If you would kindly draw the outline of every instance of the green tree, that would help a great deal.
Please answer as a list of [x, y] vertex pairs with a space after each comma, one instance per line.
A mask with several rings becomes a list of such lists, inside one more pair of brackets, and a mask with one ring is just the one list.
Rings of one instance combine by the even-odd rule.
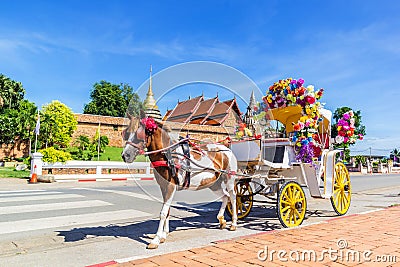
[[51, 103], [46, 105], [42, 107], [41, 116], [41, 129], [39, 137], [41, 142], [41, 147], [55, 146], [60, 148], [68, 146], [71, 140], [72, 134], [76, 129], [77, 121], [72, 111], [69, 107], [62, 103], [58, 101], [52, 101]]
[[84, 150], [88, 148], [90, 144], [90, 140], [88, 136], [82, 135], [80, 135], [75, 142], [75, 143], [79, 149], [80, 149]]
[[18, 108], [19, 102], [23, 100], [25, 94], [25, 90], [20, 82], [15, 81], [6, 76], [2, 74], [0, 74], [0, 97], [2, 100], [3, 104], [1, 105], [3, 108], [14, 109]]
[[0, 116], [0, 144], [11, 144], [15, 142], [17, 134], [19, 134], [14, 130], [18, 128], [18, 124], [17, 119], [18, 115], [18, 111], [11, 109], [6, 109]]
[[101, 153], [105, 151], [106, 146], [109, 144], [109, 140], [107, 136], [100, 136], [100, 140], [98, 139], [99, 137], [95, 138], [93, 141], [93, 145], [95, 146], [96, 150], [96, 152], [99, 148], [99, 143], [100, 145], [100, 150], [99, 150]]
[[92, 101], [85, 105], [83, 112], [86, 114], [91, 114], [109, 116], [115, 116], [124, 117], [128, 110], [131, 114], [135, 116], [139, 114], [139, 110], [143, 107], [139, 97], [128, 84], [123, 84], [117, 85], [103, 80], [98, 83], [95, 83], [92, 90], [90, 96], [91, 100]]
[[60, 150], [58, 150], [53, 147], [49, 147], [49, 148], [39, 150], [40, 153], [43, 154], [43, 161], [52, 163], [59, 162], [65, 163], [67, 161], [72, 159], [71, 153]]
[[27, 100], [20, 101], [17, 109], [11, 109], [7, 108], [2, 110], [0, 114], [0, 144], [8, 144], [13, 143], [17, 140], [30, 140], [33, 136], [33, 132], [36, 122], [37, 112], [37, 108], [34, 103], [30, 102]]
[[34, 129], [36, 125], [37, 117], [37, 108], [35, 104], [34, 103], [27, 100], [23, 100], [19, 102], [18, 115], [17, 122], [18, 120], [18, 130], [17, 128], [19, 138], [23, 140], [25, 140], [32, 139], [34, 135]]
[[366, 162], [366, 157], [361, 155], [356, 155], [358, 156], [354, 156], [355, 160], [355, 161], [358, 165], [362, 164], [360, 165], [365, 165], [367, 161]]

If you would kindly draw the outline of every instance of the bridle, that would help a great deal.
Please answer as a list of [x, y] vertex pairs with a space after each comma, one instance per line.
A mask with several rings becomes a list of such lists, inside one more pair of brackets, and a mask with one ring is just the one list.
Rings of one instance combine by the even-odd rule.
[[[133, 140], [129, 140], [129, 136], [128, 139], [125, 143], [128, 145], [132, 146], [137, 149], [139, 150], [139, 154], [143, 154], [145, 153], [144, 150], [145, 144], [147, 140], [148, 137], [145, 133], [142, 138], [142, 134], [139, 138], [138, 136], [138, 129], [135, 133]], [[144, 128], [144, 126], [141, 122], [140, 127]], [[126, 134], [126, 131], [125, 133], [122, 134]], [[144, 130], [142, 131], [144, 132]]]

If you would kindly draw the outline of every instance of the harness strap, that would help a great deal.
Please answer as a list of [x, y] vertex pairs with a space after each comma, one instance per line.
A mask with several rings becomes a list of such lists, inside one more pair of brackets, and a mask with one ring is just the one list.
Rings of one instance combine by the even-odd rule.
[[183, 153], [185, 158], [186, 158], [186, 162], [187, 168], [188, 170], [186, 171], [185, 178], [183, 183], [182, 188], [185, 189], [189, 188], [190, 184], [190, 178], [191, 172], [189, 171], [190, 169], [190, 149], [189, 144], [188, 142], [185, 142], [181, 143]]
[[152, 168], [163, 167], [168, 167], [168, 165], [167, 161], [153, 161], [155, 162], [151, 162], [150, 165]]
[[[171, 167], [169, 166], [167, 161], [155, 161], [150, 163], [150, 167], [154, 168], [163, 167]], [[179, 164], [174, 163], [174, 167], [179, 170], [181, 167], [181, 165]]]

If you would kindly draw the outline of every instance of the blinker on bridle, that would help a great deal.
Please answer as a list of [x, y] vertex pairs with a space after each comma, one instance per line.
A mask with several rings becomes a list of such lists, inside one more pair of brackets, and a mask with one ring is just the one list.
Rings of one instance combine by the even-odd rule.
[[[147, 118], [142, 118], [140, 121], [141, 126], [144, 127], [144, 136], [140, 131], [140, 136], [138, 136], [138, 132], [139, 128], [135, 133], [134, 140], [130, 141], [129, 138], [126, 142], [126, 144], [128, 144], [138, 149], [140, 154], [144, 154], [144, 144], [146, 140], [146, 137], [152, 136], [157, 129], [159, 127], [152, 117], [145, 117]], [[126, 137], [126, 132], [124, 134]], [[135, 143], [134, 141], [139, 141]]]

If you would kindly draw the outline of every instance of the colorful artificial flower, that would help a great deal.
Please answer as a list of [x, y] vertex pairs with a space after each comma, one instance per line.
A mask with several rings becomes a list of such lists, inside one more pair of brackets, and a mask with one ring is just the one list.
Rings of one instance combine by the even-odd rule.
[[355, 123], [354, 112], [351, 110], [342, 115], [342, 118], [339, 119], [337, 123], [337, 130], [338, 134], [335, 139], [336, 143], [339, 144], [353, 144], [358, 140], [363, 140], [363, 135], [361, 134], [355, 135], [356, 130], [355, 127]]
[[147, 135], [150, 135], [154, 133], [158, 127], [158, 126], [154, 119], [150, 117], [146, 117], [141, 119], [141, 124], [145, 126], [145, 130]]
[[235, 130], [236, 134], [236, 138], [240, 140], [241, 139], [247, 137], [251, 137], [253, 136], [253, 132], [248, 128], [247, 127], [245, 123], [240, 123], [236, 128]]
[[322, 121], [322, 117], [319, 112], [319, 111], [322, 106], [318, 100], [322, 97], [324, 90], [320, 89], [316, 92], [313, 85], [304, 86], [304, 81], [302, 78], [298, 79], [286, 78], [288, 79], [279, 80], [269, 87], [267, 94], [263, 99], [264, 103], [268, 105], [269, 108], [276, 108], [288, 106], [299, 105], [302, 107], [302, 115], [297, 123], [293, 124], [294, 133], [291, 141], [294, 142], [297, 155], [296, 157], [299, 161], [311, 163], [314, 156], [312, 152], [312, 148], [315, 144], [316, 135], [318, 127], [318, 123]]

